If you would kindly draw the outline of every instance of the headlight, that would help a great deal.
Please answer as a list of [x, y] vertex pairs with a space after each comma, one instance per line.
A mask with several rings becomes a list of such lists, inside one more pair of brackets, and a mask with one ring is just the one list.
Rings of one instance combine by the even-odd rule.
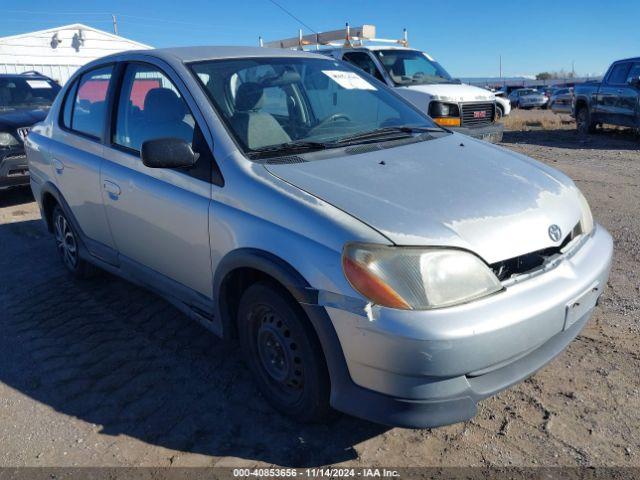
[[393, 247], [378, 245], [352, 243], [345, 246], [342, 259], [344, 274], [355, 290], [374, 303], [386, 307], [409, 310], [423, 310], [455, 305], [485, 296], [501, 290], [503, 286], [487, 265], [479, 258], [471, 253], [462, 250], [442, 248]]
[[17, 145], [19, 145], [19, 143], [17, 139], [10, 133], [6, 132], [0, 132], [0, 146], [5, 147]]
[[594, 227], [594, 222], [591, 210], [588, 203], [586, 199], [580, 190], [576, 189], [581, 209], [581, 218], [580, 222], [582, 233], [587, 234], [591, 233]]
[[459, 109], [457, 104], [446, 103], [438, 102], [432, 102], [429, 106], [429, 115], [432, 117], [459, 117]]

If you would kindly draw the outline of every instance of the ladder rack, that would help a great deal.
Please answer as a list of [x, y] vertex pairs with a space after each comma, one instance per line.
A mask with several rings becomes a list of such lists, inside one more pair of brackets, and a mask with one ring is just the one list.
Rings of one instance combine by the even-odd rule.
[[344, 29], [316, 33], [303, 35], [302, 30], [299, 30], [298, 36], [285, 39], [264, 42], [261, 36], [259, 39], [259, 46], [264, 47], [304, 50], [305, 47], [315, 47], [316, 51], [322, 47], [330, 46], [333, 47], [343, 47], [362, 46], [365, 42], [386, 43], [391, 43], [400, 45], [406, 47], [408, 46], [408, 39], [407, 30], [403, 29], [403, 39], [388, 39], [376, 38], [376, 29], [375, 25], [364, 25], [357, 27], [352, 27], [347, 23]]

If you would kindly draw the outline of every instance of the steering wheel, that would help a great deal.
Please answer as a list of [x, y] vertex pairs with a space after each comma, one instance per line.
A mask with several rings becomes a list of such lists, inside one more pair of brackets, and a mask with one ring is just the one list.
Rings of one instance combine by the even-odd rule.
[[321, 128], [327, 125], [327, 124], [339, 121], [351, 122], [352, 121], [350, 117], [344, 113], [338, 112], [339, 113], [335, 113], [324, 119], [313, 128]]

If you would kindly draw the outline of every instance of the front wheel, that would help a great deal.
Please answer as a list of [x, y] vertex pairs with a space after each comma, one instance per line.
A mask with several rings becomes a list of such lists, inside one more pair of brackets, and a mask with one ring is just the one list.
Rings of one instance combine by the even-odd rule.
[[319, 422], [331, 416], [332, 411], [329, 405], [330, 383], [325, 361], [317, 338], [302, 309], [292, 298], [275, 285], [264, 281], [250, 286], [242, 296], [237, 318], [240, 343], [247, 363], [261, 391], [271, 405], [280, 412], [302, 422]]
[[504, 113], [503, 109], [501, 105], [496, 105], [495, 120], [496, 122], [502, 120]]

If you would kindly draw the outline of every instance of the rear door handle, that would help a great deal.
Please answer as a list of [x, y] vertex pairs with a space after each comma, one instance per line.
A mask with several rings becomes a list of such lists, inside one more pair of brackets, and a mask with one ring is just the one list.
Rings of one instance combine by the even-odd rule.
[[111, 195], [116, 197], [120, 195], [121, 191], [120, 187], [116, 184], [106, 179], [103, 183], [103, 188]]
[[52, 164], [57, 173], [62, 173], [62, 172], [64, 169], [64, 164], [59, 160], [54, 158], [53, 160], [52, 158]]

